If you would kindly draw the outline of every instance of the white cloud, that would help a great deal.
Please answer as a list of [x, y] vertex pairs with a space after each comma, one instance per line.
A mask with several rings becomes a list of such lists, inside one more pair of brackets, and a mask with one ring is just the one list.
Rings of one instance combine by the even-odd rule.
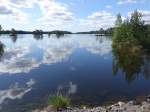
[[18, 10], [14, 10], [14, 13], [10, 16], [10, 20], [12, 18], [15, 22], [19, 23], [23, 23], [28, 22], [27, 17], [28, 19], [28, 15], [27, 14], [22, 12]]
[[[28, 30], [40, 29], [47, 30], [71, 30], [78, 31], [83, 30], [81, 31], [88, 30], [93, 30], [98, 29], [102, 27], [106, 28], [110, 26], [113, 26], [114, 18], [112, 14], [102, 10], [97, 12], [95, 12], [88, 17], [81, 18], [77, 18], [78, 15], [74, 14], [71, 9], [75, 5], [75, 6], [79, 5], [72, 1], [67, 3], [63, 3], [57, 0], [0, 0], [0, 15], [1, 23], [4, 27], [5, 29], [9, 29], [12, 27], [14, 27], [19, 30], [19, 29]], [[150, 2], [147, 0], [118, 0], [117, 4], [123, 5], [124, 4], [146, 3]], [[111, 5], [109, 5], [109, 4], [104, 7], [107, 9], [112, 9], [113, 4]], [[84, 3], [83, 1], [77, 2], [80, 3]], [[34, 14], [31, 14], [32, 11], [35, 12]], [[96, 19], [94, 21], [94, 18], [98, 18]], [[29, 10], [32, 10], [30, 13]]]
[[137, 3], [137, 1], [135, 0], [121, 0], [116, 3], [120, 5], [126, 4], [130, 4]]
[[146, 23], [150, 24], [150, 11], [148, 10], [139, 10], [140, 13], [142, 13], [143, 19]]
[[[150, 10], [138, 10], [138, 13], [139, 11], [142, 15], [142, 19], [147, 23], [150, 23]], [[130, 11], [129, 13], [128, 11], [128, 17], [131, 17], [131, 15], [133, 12], [134, 11]]]
[[2, 17], [3, 16], [5, 21], [6, 18], [8, 21], [19, 22], [17, 23], [23, 22], [27, 22], [28, 15], [27, 14], [22, 12], [20, 9], [15, 7], [14, 5], [15, 4], [9, 1], [11, 0], [5, 1], [7, 0], [0, 0], [1, 4], [0, 5], [0, 17]]
[[36, 21], [45, 24], [47, 24], [55, 26], [59, 26], [65, 24], [74, 19], [73, 14], [67, 9], [66, 5], [55, 1], [56, 0], [0, 0], [1, 4], [0, 5], [0, 14], [4, 16], [5, 14], [5, 18], [9, 19], [8, 18], [8, 15], [11, 19], [9, 20], [12, 21], [21, 22], [21, 23], [29, 21], [28, 18], [29, 18], [29, 14], [22, 11], [22, 8], [33, 8], [34, 4], [36, 4], [40, 7], [42, 16], [38, 19], [39, 18], [34, 18], [35, 20], [37, 19], [40, 21]]
[[82, 24], [85, 28], [89, 28], [90, 27], [92, 29], [97, 30], [101, 28], [107, 29], [105, 28], [112, 27], [113, 26], [116, 19], [116, 17], [110, 13], [106, 11], [102, 10], [104, 11], [100, 11], [92, 13], [91, 15], [84, 19], [80, 20], [81, 26]]
[[54, 27], [54, 26], [60, 28], [58, 27], [63, 27], [65, 23], [65, 26], [69, 25], [74, 19], [72, 12], [69, 11], [67, 7], [67, 5], [57, 2], [54, 0], [38, 0], [38, 3], [42, 12], [42, 14], [41, 18], [38, 19], [38, 21], [44, 23], [44, 25], [47, 24]]
[[7, 7], [0, 5], [0, 14], [3, 15], [8, 14], [6, 15], [11, 14], [14, 12], [12, 10], [7, 8]]
[[109, 18], [109, 19], [113, 16], [111, 14], [105, 11], [98, 11], [100, 12], [95, 12], [91, 15], [87, 17], [90, 19], [94, 19], [95, 21], [95, 19], [104, 18]]
[[17, 8], [32, 8], [34, 3], [35, 3], [35, 0], [8, 0], [10, 5]]

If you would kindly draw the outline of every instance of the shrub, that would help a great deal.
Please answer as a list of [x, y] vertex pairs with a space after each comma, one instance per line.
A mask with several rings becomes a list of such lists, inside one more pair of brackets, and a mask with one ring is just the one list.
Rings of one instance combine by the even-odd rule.
[[48, 99], [48, 104], [53, 106], [55, 109], [66, 108], [70, 105], [70, 101], [68, 97], [60, 95], [53, 95], [55, 96], [50, 96]]

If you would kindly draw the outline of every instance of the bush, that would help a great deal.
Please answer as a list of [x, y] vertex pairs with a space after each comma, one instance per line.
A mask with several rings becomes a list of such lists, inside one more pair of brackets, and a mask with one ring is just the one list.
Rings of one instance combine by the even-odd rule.
[[48, 104], [51, 105], [56, 109], [62, 108], [66, 108], [70, 105], [70, 101], [68, 97], [60, 95], [53, 95], [55, 96], [50, 96], [48, 100]]

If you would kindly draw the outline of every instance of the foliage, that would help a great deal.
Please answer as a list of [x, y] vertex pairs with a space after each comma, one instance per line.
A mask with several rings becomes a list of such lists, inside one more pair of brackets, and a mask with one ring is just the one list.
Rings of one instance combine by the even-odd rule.
[[[145, 24], [144, 26], [144, 21], [142, 21], [142, 14], [140, 13], [136, 10], [135, 9], [134, 13], [131, 14], [131, 18], [130, 20], [128, 19], [121, 23], [121, 18], [119, 14], [117, 15], [117, 19], [116, 23], [118, 23], [115, 29], [114, 35], [114, 39], [113, 37], [115, 43], [118, 42], [122, 42], [120, 41], [132, 39], [140, 44], [142, 44], [146, 42], [147, 42], [147, 35], [149, 34], [148, 27], [147, 28]], [[118, 25], [119, 24], [121, 25]]]
[[4, 53], [4, 47], [5, 47], [3, 43], [0, 42], [0, 59]]
[[43, 31], [41, 30], [37, 30], [33, 31], [33, 34], [36, 35], [42, 35], [43, 33]]
[[17, 33], [15, 29], [13, 27], [10, 32], [12, 36], [13, 35], [16, 35]]
[[113, 35], [114, 33], [114, 28], [110, 28], [106, 29], [105, 33], [107, 34], [105, 35]]
[[106, 29], [100, 28], [101, 29], [96, 31], [82, 32], [78, 32], [75, 34], [100, 34], [109, 35], [113, 35], [114, 31], [113, 33], [114, 29], [115, 28], [110, 28]]
[[67, 34], [72, 34], [72, 32], [66, 31], [62, 31], [56, 30], [54, 31], [50, 31], [49, 34], [51, 34], [62, 35]]
[[56, 95], [54, 96], [50, 96], [48, 100], [48, 104], [53, 106], [53, 107], [57, 109], [62, 108], [66, 108], [70, 105], [70, 101], [68, 97], [60, 95]]
[[150, 49], [144, 50], [146, 49], [143, 49], [142, 45], [140, 45], [136, 43], [132, 40], [127, 40], [129, 41], [120, 42], [117, 44], [113, 44], [113, 74], [116, 75], [120, 69], [123, 73], [124, 73], [125, 77], [128, 82], [132, 82], [140, 73], [144, 76], [145, 79], [148, 79], [150, 76], [150, 71], [149, 67], [150, 59]]
[[0, 24], [0, 31], [2, 31], [2, 26]]
[[13, 28], [10, 30], [3, 30], [1, 24], [0, 27], [0, 33], [3, 34], [12, 34], [10, 35], [17, 34], [35, 34], [33, 35], [39, 34], [37, 35], [41, 34], [39, 35], [46, 34], [57, 34], [55, 35], [59, 34], [57, 35], [61, 34], [60, 35], [68, 34], [72, 34], [72, 32], [66, 31], [55, 30], [53, 31], [44, 31], [40, 30], [30, 31], [24, 31], [20, 30], [18, 31]]
[[[120, 68], [121, 69], [125, 75], [126, 79], [130, 82], [134, 80], [139, 73], [142, 73], [146, 79], [149, 77], [150, 72], [149, 68], [150, 56], [150, 27], [149, 25], [145, 25], [143, 20], [142, 19], [142, 14], [135, 10], [133, 14], [132, 13], [130, 21], [129, 19], [128, 19], [123, 22], [119, 25], [118, 24], [116, 25], [113, 37], [113, 42], [112, 46], [113, 50], [113, 74], [116, 75]], [[117, 15], [117, 21], [115, 22], [119, 23], [121, 22], [120, 17], [120, 15]]]

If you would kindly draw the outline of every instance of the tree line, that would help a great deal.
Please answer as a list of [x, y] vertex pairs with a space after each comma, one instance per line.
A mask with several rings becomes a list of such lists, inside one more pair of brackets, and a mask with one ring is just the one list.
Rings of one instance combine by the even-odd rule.
[[16, 30], [13, 28], [10, 30], [3, 30], [2, 26], [0, 24], [0, 34], [8, 34], [12, 35], [21, 34], [33, 34], [37, 35], [38, 33], [38, 35], [47, 34], [59, 34], [57, 35], [61, 34], [59, 35], [64, 34], [72, 34], [72, 32], [66, 31], [57, 30], [51, 31], [35, 30], [36, 31], [28, 31]]

